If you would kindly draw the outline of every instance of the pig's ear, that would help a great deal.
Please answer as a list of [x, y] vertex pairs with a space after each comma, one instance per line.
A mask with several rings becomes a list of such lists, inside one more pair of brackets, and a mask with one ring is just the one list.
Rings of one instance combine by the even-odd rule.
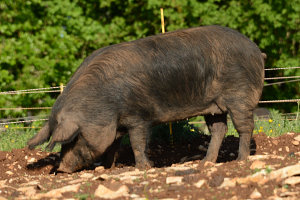
[[47, 146], [48, 149], [52, 150], [56, 143], [67, 143], [73, 140], [78, 134], [78, 129], [79, 129], [78, 125], [73, 122], [68, 121], [64, 121], [59, 124], [58, 125], [54, 132], [53, 131], [52, 137], [48, 145]]
[[36, 146], [42, 144], [47, 141], [49, 140], [50, 136], [49, 122], [47, 122], [44, 126], [35, 136], [30, 139], [27, 143], [29, 147], [29, 149], [33, 149]]

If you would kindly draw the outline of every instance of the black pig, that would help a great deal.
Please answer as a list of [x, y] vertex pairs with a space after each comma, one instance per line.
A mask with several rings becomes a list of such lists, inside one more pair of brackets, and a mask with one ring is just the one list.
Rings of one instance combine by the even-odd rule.
[[52, 137], [48, 146], [52, 148], [57, 143], [62, 143], [61, 163], [58, 170], [66, 172], [73, 172], [90, 165], [106, 151], [119, 135], [117, 129], [124, 129], [128, 131], [137, 167], [150, 167], [150, 163], [145, 153], [150, 127], [156, 124], [185, 119], [193, 116], [204, 115], [210, 132], [212, 136], [206, 156], [203, 160], [215, 162], [217, 158], [219, 149], [227, 129], [226, 113], [230, 115], [240, 137], [238, 160], [245, 160], [249, 154], [252, 132], [254, 127], [253, 112], [260, 98], [264, 80], [264, 60], [265, 56], [253, 42], [243, 35], [234, 30], [219, 26], [206, 26], [171, 32], [124, 43], [114, 45], [97, 50], [84, 61], [75, 73], [55, 103], [48, 121], [38, 134], [33, 137], [28, 143], [30, 148], [45, 142]]

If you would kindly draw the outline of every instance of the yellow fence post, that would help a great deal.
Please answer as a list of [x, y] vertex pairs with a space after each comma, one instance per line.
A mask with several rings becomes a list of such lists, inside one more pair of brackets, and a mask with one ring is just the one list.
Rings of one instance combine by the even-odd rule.
[[165, 33], [165, 29], [164, 20], [163, 8], [160, 8], [161, 14], [161, 23], [162, 29], [162, 33]]
[[[164, 35], [165, 31], [164, 16], [163, 12], [163, 8], [160, 8], [161, 14], [161, 20], [162, 32]], [[172, 124], [173, 123], [169, 122], [170, 137], [170, 141], [172, 148], [174, 144], [173, 139]]]
[[60, 83], [60, 93], [62, 93], [64, 89], [64, 87], [63, 83]]

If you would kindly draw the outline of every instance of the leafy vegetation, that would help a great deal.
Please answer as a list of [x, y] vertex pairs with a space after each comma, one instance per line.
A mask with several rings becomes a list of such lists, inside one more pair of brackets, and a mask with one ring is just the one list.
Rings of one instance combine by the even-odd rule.
[[[248, 1], [230, 0], [226, 1], [220, 0], [208, 0], [204, 1], [188, 0], [97, 0], [86, 1], [82, 0], [32, 0], [28, 1], [16, 0], [2, 0], [0, 4], [0, 91], [16, 90], [56, 86], [62, 83], [66, 84], [73, 73], [86, 56], [96, 49], [113, 44], [133, 40], [151, 35], [160, 33], [160, 7], [164, 7], [165, 21], [167, 31], [190, 27], [212, 24], [224, 25], [238, 30], [249, 37], [258, 44], [262, 51], [268, 55], [266, 67], [283, 67], [300, 66], [299, 42], [300, 38], [299, 24], [300, 0], [283, 1], [279, 0], [256, 0]], [[0, 107], [33, 107], [52, 106], [57, 96], [55, 93], [40, 93], [36, 94], [16, 95], [0, 95]], [[262, 99], [281, 99], [300, 98], [299, 82], [266, 87]], [[35, 115], [47, 111], [33, 110], [29, 111], [21, 110], [16, 111], [9, 110], [0, 112], [0, 118], [6, 117]], [[268, 72], [267, 76], [300, 76], [300, 70], [289, 70]], [[296, 111], [296, 104], [273, 104], [267, 106], [275, 106], [286, 111]]]

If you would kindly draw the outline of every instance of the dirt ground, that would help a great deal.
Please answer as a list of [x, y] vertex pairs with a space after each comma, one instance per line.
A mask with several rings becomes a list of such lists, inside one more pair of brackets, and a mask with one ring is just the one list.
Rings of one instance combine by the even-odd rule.
[[184, 143], [171, 145], [163, 143], [151, 143], [149, 156], [156, 166], [148, 170], [139, 170], [134, 167], [134, 158], [131, 149], [127, 146], [122, 146], [116, 166], [110, 170], [96, 165], [91, 169], [70, 174], [60, 173], [55, 173], [55, 168], [58, 164], [59, 153], [48, 153], [37, 150], [17, 149], [10, 152], [0, 152], [0, 199], [133, 199], [210, 199], [214, 200], [223, 199], [300, 199], [300, 133], [288, 133], [279, 137], [269, 137], [264, 134], [254, 135], [251, 146], [252, 154], [247, 161], [237, 162], [238, 138], [232, 136], [226, 137], [222, 145], [217, 163], [204, 163], [200, 161], [205, 155], [208, 144], [211, 136], [202, 135], [199, 139]]

